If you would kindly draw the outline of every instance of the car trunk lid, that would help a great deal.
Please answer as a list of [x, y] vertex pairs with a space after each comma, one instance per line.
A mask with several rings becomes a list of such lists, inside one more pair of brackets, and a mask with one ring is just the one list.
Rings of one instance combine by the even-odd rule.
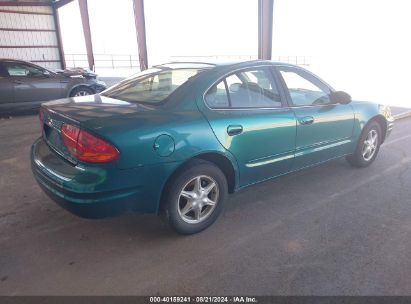
[[73, 164], [77, 164], [77, 160], [73, 157], [71, 155], [68, 150], [63, 143], [63, 139], [61, 135], [61, 130], [64, 123], [67, 123], [75, 125], [80, 125], [78, 121], [71, 119], [51, 110], [42, 107], [40, 110], [42, 114], [41, 117], [42, 131], [42, 135], [45, 141], [53, 150]]

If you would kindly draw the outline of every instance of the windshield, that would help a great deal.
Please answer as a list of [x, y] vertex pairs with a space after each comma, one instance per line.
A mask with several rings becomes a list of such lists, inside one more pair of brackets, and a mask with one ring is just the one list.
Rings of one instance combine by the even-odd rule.
[[182, 68], [178, 69], [162, 68], [152, 68], [131, 77], [108, 89], [101, 94], [101, 95], [129, 102], [144, 103], [155, 104], [163, 101], [174, 91], [180, 86], [192, 77], [203, 71], [205, 69], [195, 68]]

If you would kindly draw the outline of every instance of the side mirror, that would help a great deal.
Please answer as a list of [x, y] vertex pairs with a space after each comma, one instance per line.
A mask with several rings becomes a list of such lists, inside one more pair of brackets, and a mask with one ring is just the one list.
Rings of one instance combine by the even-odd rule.
[[50, 77], [50, 72], [46, 70], [43, 70], [43, 73], [42, 73], [44, 77]]
[[345, 104], [349, 104], [352, 100], [351, 96], [347, 93], [343, 91], [335, 91], [330, 94], [330, 100], [332, 104], [338, 104], [336, 103]]

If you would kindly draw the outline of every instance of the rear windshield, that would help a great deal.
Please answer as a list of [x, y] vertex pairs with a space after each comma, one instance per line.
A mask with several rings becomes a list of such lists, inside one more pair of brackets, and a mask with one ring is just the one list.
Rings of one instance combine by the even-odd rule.
[[155, 104], [163, 102], [169, 95], [190, 78], [205, 70], [198, 68], [182, 68], [178, 69], [162, 68], [152, 68], [129, 78], [110, 88], [103, 92], [101, 95], [129, 102]]

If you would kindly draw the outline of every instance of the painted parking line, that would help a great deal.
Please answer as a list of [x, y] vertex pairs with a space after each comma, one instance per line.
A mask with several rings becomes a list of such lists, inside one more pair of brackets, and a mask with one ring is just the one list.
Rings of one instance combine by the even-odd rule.
[[404, 140], [408, 138], [411, 138], [411, 134], [407, 135], [391, 140], [383, 144], [381, 147], [387, 146], [397, 142], [400, 141]]

